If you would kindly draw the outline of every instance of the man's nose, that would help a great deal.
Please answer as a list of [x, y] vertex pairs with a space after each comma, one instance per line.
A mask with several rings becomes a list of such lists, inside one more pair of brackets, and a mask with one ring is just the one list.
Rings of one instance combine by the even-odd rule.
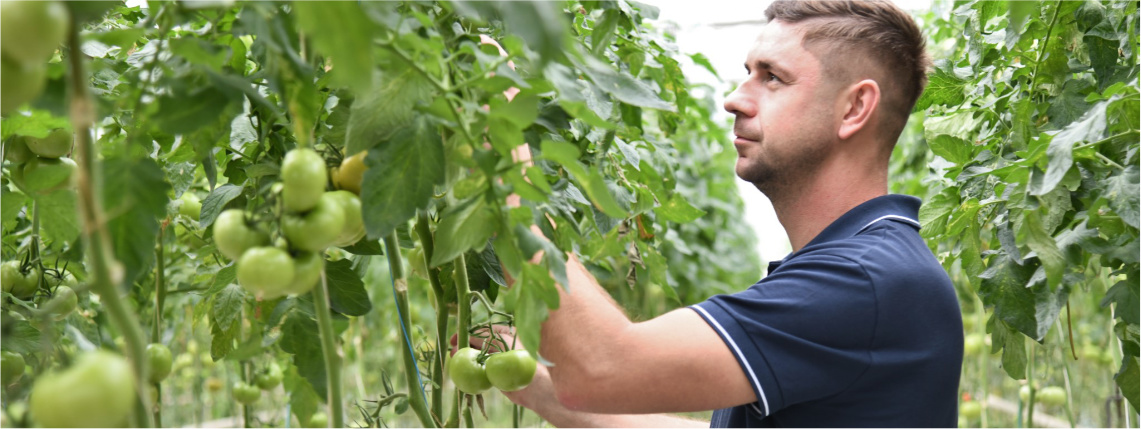
[[748, 96], [747, 82], [741, 84], [733, 91], [728, 95], [723, 105], [724, 110], [734, 115], [753, 116], [756, 114], [756, 104], [755, 100]]

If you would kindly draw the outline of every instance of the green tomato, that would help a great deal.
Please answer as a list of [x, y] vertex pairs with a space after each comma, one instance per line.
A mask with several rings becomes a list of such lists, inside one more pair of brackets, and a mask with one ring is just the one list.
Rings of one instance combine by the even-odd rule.
[[69, 158], [53, 158], [35, 157], [23, 165], [23, 179], [27, 190], [33, 194], [44, 195], [56, 190], [70, 187], [72, 177], [77, 168], [76, 163]]
[[[39, 288], [41, 274], [39, 269], [33, 266], [25, 267], [26, 271], [20, 269], [22, 265], [19, 261], [8, 261], [3, 263], [5, 267], [4, 272], [5, 280], [4, 289], [18, 298], [23, 299], [31, 298]], [[8, 274], [13, 272], [15, 275]]]
[[341, 235], [344, 228], [345, 220], [344, 210], [335, 196], [329, 194], [322, 194], [317, 203], [309, 212], [302, 214], [292, 214], [284, 216], [282, 220], [282, 229], [286, 238], [294, 249], [317, 252], [322, 251], [336, 242]]
[[1031, 389], [1029, 385], [1022, 385], [1019, 390], [1019, 397], [1022, 402], [1027, 402], [1029, 399]]
[[1056, 386], [1046, 386], [1039, 390], [1036, 397], [1041, 403], [1050, 406], [1060, 406], [1066, 404], [1067, 395], [1066, 391], [1062, 387]]
[[237, 282], [248, 291], [263, 299], [273, 299], [286, 294], [288, 287], [295, 278], [295, 265], [288, 253], [275, 247], [256, 247], [246, 251], [237, 262]]
[[290, 212], [306, 212], [315, 207], [322, 196], [328, 183], [328, 179], [324, 161], [316, 151], [306, 148], [300, 148], [289, 151], [285, 156], [282, 165], [281, 176], [284, 186], [282, 194], [285, 206]]
[[23, 275], [20, 271], [20, 261], [5, 261], [0, 266], [0, 287], [2, 287], [3, 292], [12, 293], [16, 286], [23, 277]]
[[[126, 423], [136, 401], [135, 380], [130, 363], [124, 358], [106, 351], [101, 350], [83, 354], [70, 368], [40, 376], [33, 385], [29, 401], [31, 419], [41, 427], [118, 427]], [[67, 412], [61, 412], [64, 405]]]
[[[42, 92], [46, 84], [46, 68], [43, 63], [29, 64], [22, 64], [10, 60], [5, 56], [0, 55], [0, 72], [4, 78], [0, 80], [0, 113], [6, 114], [15, 110], [21, 106], [36, 99]], [[34, 3], [29, 2], [3, 1], [0, 5], [7, 5], [11, 3]]]
[[72, 288], [65, 285], [56, 287], [54, 296], [44, 305], [45, 309], [50, 312], [52, 318], [57, 321], [65, 319], [69, 315], [78, 307], [78, 297]]
[[320, 411], [313, 414], [310, 418], [308, 422], [304, 427], [311, 428], [323, 428], [328, 427], [328, 417], [326, 413]]
[[172, 353], [168, 347], [160, 343], [151, 343], [146, 348], [145, 353], [147, 357], [148, 365], [148, 380], [153, 384], [161, 383], [172, 372]]
[[345, 219], [344, 226], [340, 235], [337, 240], [333, 245], [337, 247], [344, 247], [352, 245], [364, 237], [366, 233], [363, 220], [360, 198], [351, 192], [343, 190], [340, 190], [326, 193], [332, 198], [337, 201], [343, 210]]
[[72, 133], [66, 129], [62, 128], [58, 128], [50, 132], [47, 136], [42, 138], [30, 137], [26, 138], [26, 143], [30, 151], [43, 158], [59, 158], [64, 156], [71, 152], [72, 144]]
[[537, 366], [536, 360], [525, 350], [512, 350], [491, 355], [485, 362], [485, 369], [487, 378], [493, 386], [502, 391], [510, 392], [520, 390], [528, 386], [534, 377]]
[[319, 252], [300, 252], [293, 258], [295, 270], [294, 279], [287, 288], [285, 293], [292, 295], [301, 295], [309, 292], [319, 281], [325, 265], [325, 260]]
[[22, 1], [8, 2], [0, 2], [0, 48], [5, 56], [23, 64], [36, 64], [48, 62], [57, 48], [64, 40], [70, 22], [68, 10], [60, 1]]
[[364, 172], [367, 168], [364, 161], [368, 151], [363, 151], [349, 157], [344, 158], [341, 164], [336, 170], [333, 180], [337, 189], [345, 190], [360, 195]]
[[976, 401], [972, 400], [961, 402], [959, 411], [959, 415], [970, 420], [977, 419], [981, 415], [982, 407], [980, 403]]
[[11, 385], [19, 380], [25, 372], [25, 361], [22, 355], [8, 351], [4, 351], [0, 353], [0, 381], [5, 386]]
[[242, 382], [238, 382], [233, 385], [233, 395], [236, 401], [243, 404], [248, 405], [253, 403], [260, 399], [261, 394], [261, 390], [255, 386]]
[[238, 260], [246, 250], [255, 247], [265, 246], [269, 244], [269, 235], [247, 222], [245, 211], [240, 209], [230, 209], [222, 212], [214, 222], [213, 231], [213, 237], [217, 248], [226, 256], [232, 260]]
[[283, 380], [284, 375], [280, 367], [272, 361], [267, 367], [254, 376], [254, 382], [261, 390], [271, 390], [280, 384]]
[[[4, 157], [5, 159], [17, 164], [21, 164], [31, 159], [34, 155], [28, 147], [26, 141], [28, 137], [22, 136], [15, 136], [4, 143]], [[8, 91], [5, 87], [4, 92]]]
[[186, 216], [196, 221], [200, 219], [200, 213], [202, 208], [202, 204], [199, 198], [194, 194], [188, 191], [183, 193], [180, 199], [181, 203], [179, 206], [179, 213], [184, 216]]
[[484, 366], [477, 361], [480, 351], [469, 347], [465, 347], [456, 352], [449, 362], [448, 366], [450, 378], [459, 390], [466, 393], [474, 395], [479, 394], [493, 387], [485, 371]]

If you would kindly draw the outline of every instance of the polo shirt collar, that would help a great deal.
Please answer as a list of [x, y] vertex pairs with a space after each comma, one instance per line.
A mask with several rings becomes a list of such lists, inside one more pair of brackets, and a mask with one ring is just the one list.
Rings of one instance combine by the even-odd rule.
[[[822, 231], [800, 250], [789, 255], [781, 261], [773, 261], [778, 264], [794, 257], [806, 249], [833, 241], [849, 238], [856, 235], [866, 228], [879, 221], [889, 220], [900, 221], [919, 229], [918, 213], [921, 203], [920, 199], [912, 196], [899, 194], [890, 194], [871, 199], [852, 209], [840, 217]], [[769, 269], [775, 269], [775, 265]]]

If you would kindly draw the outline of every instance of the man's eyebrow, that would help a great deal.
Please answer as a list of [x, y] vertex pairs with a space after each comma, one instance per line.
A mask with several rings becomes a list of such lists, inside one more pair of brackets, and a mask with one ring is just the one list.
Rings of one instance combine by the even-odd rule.
[[753, 66], [751, 67], [749, 62], [744, 63], [745, 69], [750, 72], [755, 68], [765, 70], [769, 70], [781, 75], [787, 75], [788, 71], [779, 65], [770, 62], [765, 60], [758, 60], [760, 59], [752, 61]]

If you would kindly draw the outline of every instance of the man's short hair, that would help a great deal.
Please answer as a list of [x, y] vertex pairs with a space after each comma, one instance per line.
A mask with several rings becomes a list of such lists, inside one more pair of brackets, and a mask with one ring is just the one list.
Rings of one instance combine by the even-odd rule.
[[895, 82], [879, 82], [885, 115], [884, 129], [894, 145], [927, 82], [927, 72], [931, 62], [925, 48], [925, 39], [913, 18], [891, 2], [878, 0], [860, 1], [821, 1], [777, 0], [765, 10], [766, 19], [799, 24], [803, 32], [805, 47], [824, 48], [815, 51], [827, 71], [834, 76], [847, 77], [846, 70], [853, 58], [840, 53], [856, 51], [863, 54], [885, 75], [897, 78]]

